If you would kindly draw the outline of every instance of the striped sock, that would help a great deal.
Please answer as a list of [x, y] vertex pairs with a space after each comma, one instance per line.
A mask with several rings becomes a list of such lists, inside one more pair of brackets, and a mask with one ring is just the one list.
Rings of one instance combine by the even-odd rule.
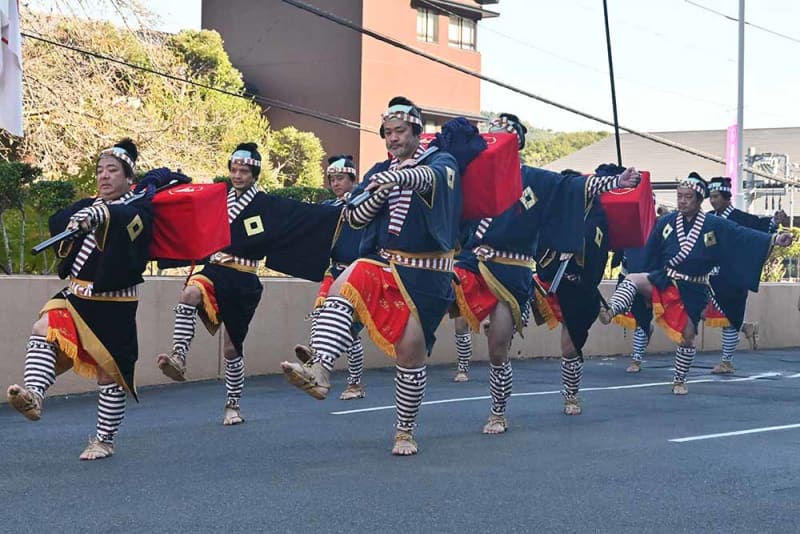
[[456, 334], [455, 337], [458, 362], [457, 370], [460, 372], [468, 373], [470, 368], [470, 361], [472, 354], [472, 336], [470, 332], [460, 334]]
[[395, 389], [396, 397], [396, 414], [397, 418], [396, 429], [403, 431], [412, 432], [416, 426], [416, 417], [423, 399], [427, 375], [426, 366], [414, 369], [405, 368], [398, 365], [396, 367]]
[[32, 334], [28, 341], [24, 372], [24, 385], [26, 389], [38, 395], [43, 399], [45, 395], [46, 390], [55, 383], [56, 377], [55, 371], [56, 359], [56, 345], [47, 341], [45, 336]]
[[311, 322], [310, 331], [310, 335], [309, 340], [313, 339], [316, 333], [318, 316], [320, 308], [316, 308], [309, 314], [308, 318]]
[[739, 342], [739, 332], [731, 326], [723, 328], [721, 336], [722, 340], [722, 361], [731, 362], [735, 351]]
[[190, 345], [195, 334], [196, 317], [197, 307], [186, 304], [180, 303], [174, 308], [175, 316], [173, 339], [173, 351], [180, 354], [185, 358], [189, 351]]
[[353, 344], [353, 336], [351, 331], [354, 308], [345, 298], [334, 296], [326, 299], [319, 311], [316, 328], [311, 343], [313, 349], [315, 353], [315, 361], [319, 361], [326, 370], [332, 371], [335, 361]]
[[696, 347], [690, 347], [678, 346], [676, 349], [674, 382], [679, 383], [684, 383], [689, 371], [696, 353]]
[[361, 383], [364, 366], [364, 349], [360, 337], [354, 336], [353, 342], [347, 354], [348, 372], [347, 383], [350, 385], [356, 385]]
[[244, 364], [243, 355], [239, 355], [232, 359], [225, 359], [225, 369], [224, 374], [227, 397], [227, 405], [233, 407], [238, 407], [240, 399], [242, 395], [245, 377]]
[[574, 397], [578, 394], [582, 377], [583, 369], [583, 359], [581, 354], [570, 356], [563, 356], [561, 360], [561, 370], [563, 390], [562, 394], [566, 397]]
[[613, 295], [609, 298], [608, 302], [612, 316], [617, 315], [624, 312], [630, 308], [637, 293], [636, 285], [628, 279], [624, 279], [617, 287]]
[[125, 414], [126, 400], [126, 394], [122, 387], [116, 384], [99, 385], [97, 425], [97, 439], [105, 443], [113, 444], [115, 438]]
[[491, 399], [492, 397], [491, 412], [493, 415], [502, 416], [505, 414], [507, 402], [511, 394], [513, 379], [511, 361], [507, 361], [501, 365], [490, 364], [490, 371], [489, 376]]
[[640, 362], [642, 361], [646, 348], [649, 342], [649, 338], [643, 327], [637, 326], [634, 331], [633, 338], [633, 348], [631, 356], [633, 360]]

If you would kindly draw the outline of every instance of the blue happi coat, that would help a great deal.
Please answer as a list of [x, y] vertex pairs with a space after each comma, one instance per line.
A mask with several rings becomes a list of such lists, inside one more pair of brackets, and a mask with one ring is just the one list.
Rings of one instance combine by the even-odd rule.
[[[698, 283], [703, 277], [707, 277], [716, 265], [724, 266], [729, 273], [731, 282], [736, 289], [758, 291], [761, 271], [772, 247], [772, 235], [747, 228], [720, 217], [707, 216], [700, 212], [690, 224], [678, 211], [662, 216], [656, 223], [646, 245], [646, 270], [652, 283], [661, 290], [674, 283], [678, 288], [688, 316], [696, 326], [710, 296], [708, 283]], [[695, 282], [680, 280], [681, 277], [695, 277]], [[677, 274], [669, 274], [668, 269]]]

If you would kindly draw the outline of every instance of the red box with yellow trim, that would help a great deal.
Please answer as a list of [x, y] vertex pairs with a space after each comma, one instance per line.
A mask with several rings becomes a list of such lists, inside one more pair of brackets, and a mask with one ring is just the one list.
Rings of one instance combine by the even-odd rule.
[[613, 251], [628, 248], [639, 248], [645, 245], [655, 223], [656, 216], [653, 192], [648, 171], [641, 171], [641, 181], [637, 187], [610, 191], [601, 195], [600, 199], [608, 220], [610, 247]]
[[149, 251], [152, 259], [187, 260], [199, 260], [230, 245], [230, 227], [228, 223], [227, 204], [227, 188], [224, 183], [208, 184], [199, 184], [191, 183], [172, 187], [155, 195], [152, 202], [154, 213], [153, 239]]
[[[463, 204], [462, 219], [476, 219], [499, 216], [522, 196], [520, 161], [517, 134], [499, 132], [480, 134], [487, 143], [487, 149], [481, 152], [467, 167], [462, 177]], [[435, 134], [422, 134], [420, 137], [422, 145], [426, 145], [435, 138]]]

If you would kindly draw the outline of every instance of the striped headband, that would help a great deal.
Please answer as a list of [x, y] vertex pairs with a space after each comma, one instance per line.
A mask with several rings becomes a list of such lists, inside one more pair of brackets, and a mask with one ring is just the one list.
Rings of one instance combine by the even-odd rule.
[[707, 188], [703, 182], [696, 178], [690, 176], [681, 180], [678, 187], [687, 188], [691, 189], [700, 194], [705, 199], [707, 195]]
[[134, 162], [126, 150], [120, 147], [111, 147], [101, 151], [98, 157], [98, 160], [103, 157], [107, 156], [111, 156], [116, 158], [128, 164], [132, 172], [135, 168]]
[[245, 165], [249, 165], [261, 168], [261, 161], [252, 157], [252, 152], [245, 150], [235, 150], [231, 155], [229, 159], [230, 163], [240, 163]]
[[489, 132], [501, 130], [511, 133], [517, 134], [517, 131], [514, 125], [505, 117], [499, 117], [492, 120], [489, 125]]
[[416, 124], [422, 127], [423, 123], [418, 113], [419, 113], [413, 106], [397, 104], [389, 107], [386, 111], [383, 112], [381, 118], [384, 123], [390, 120], [401, 120], [411, 124]]
[[342, 158], [333, 162], [328, 166], [326, 170], [326, 174], [345, 173], [352, 174], [353, 176], [357, 176], [357, 172], [354, 166], [350, 166], [347, 159]]
[[708, 184], [709, 191], [732, 192], [732, 188], [728, 183], [721, 181], [713, 181]]

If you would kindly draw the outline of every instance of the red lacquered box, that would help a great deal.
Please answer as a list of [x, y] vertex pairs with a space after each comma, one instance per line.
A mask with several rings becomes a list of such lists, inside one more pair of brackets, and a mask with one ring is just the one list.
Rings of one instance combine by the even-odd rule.
[[230, 229], [227, 212], [227, 189], [224, 183], [214, 184], [184, 184], [170, 188], [155, 195], [152, 202], [154, 211], [154, 234], [150, 249], [151, 259], [190, 260], [199, 260], [230, 245]]
[[[474, 219], [499, 216], [522, 196], [520, 161], [517, 134], [505, 133], [485, 133], [480, 135], [487, 141], [487, 149], [481, 152], [467, 167], [462, 179], [463, 203], [462, 219]], [[434, 138], [434, 134], [421, 134], [421, 142], [426, 145]]]
[[628, 248], [638, 248], [644, 246], [655, 223], [656, 213], [649, 171], [641, 171], [641, 182], [636, 188], [615, 190], [601, 194], [600, 199], [607, 216], [610, 236], [610, 247], [613, 251]]

